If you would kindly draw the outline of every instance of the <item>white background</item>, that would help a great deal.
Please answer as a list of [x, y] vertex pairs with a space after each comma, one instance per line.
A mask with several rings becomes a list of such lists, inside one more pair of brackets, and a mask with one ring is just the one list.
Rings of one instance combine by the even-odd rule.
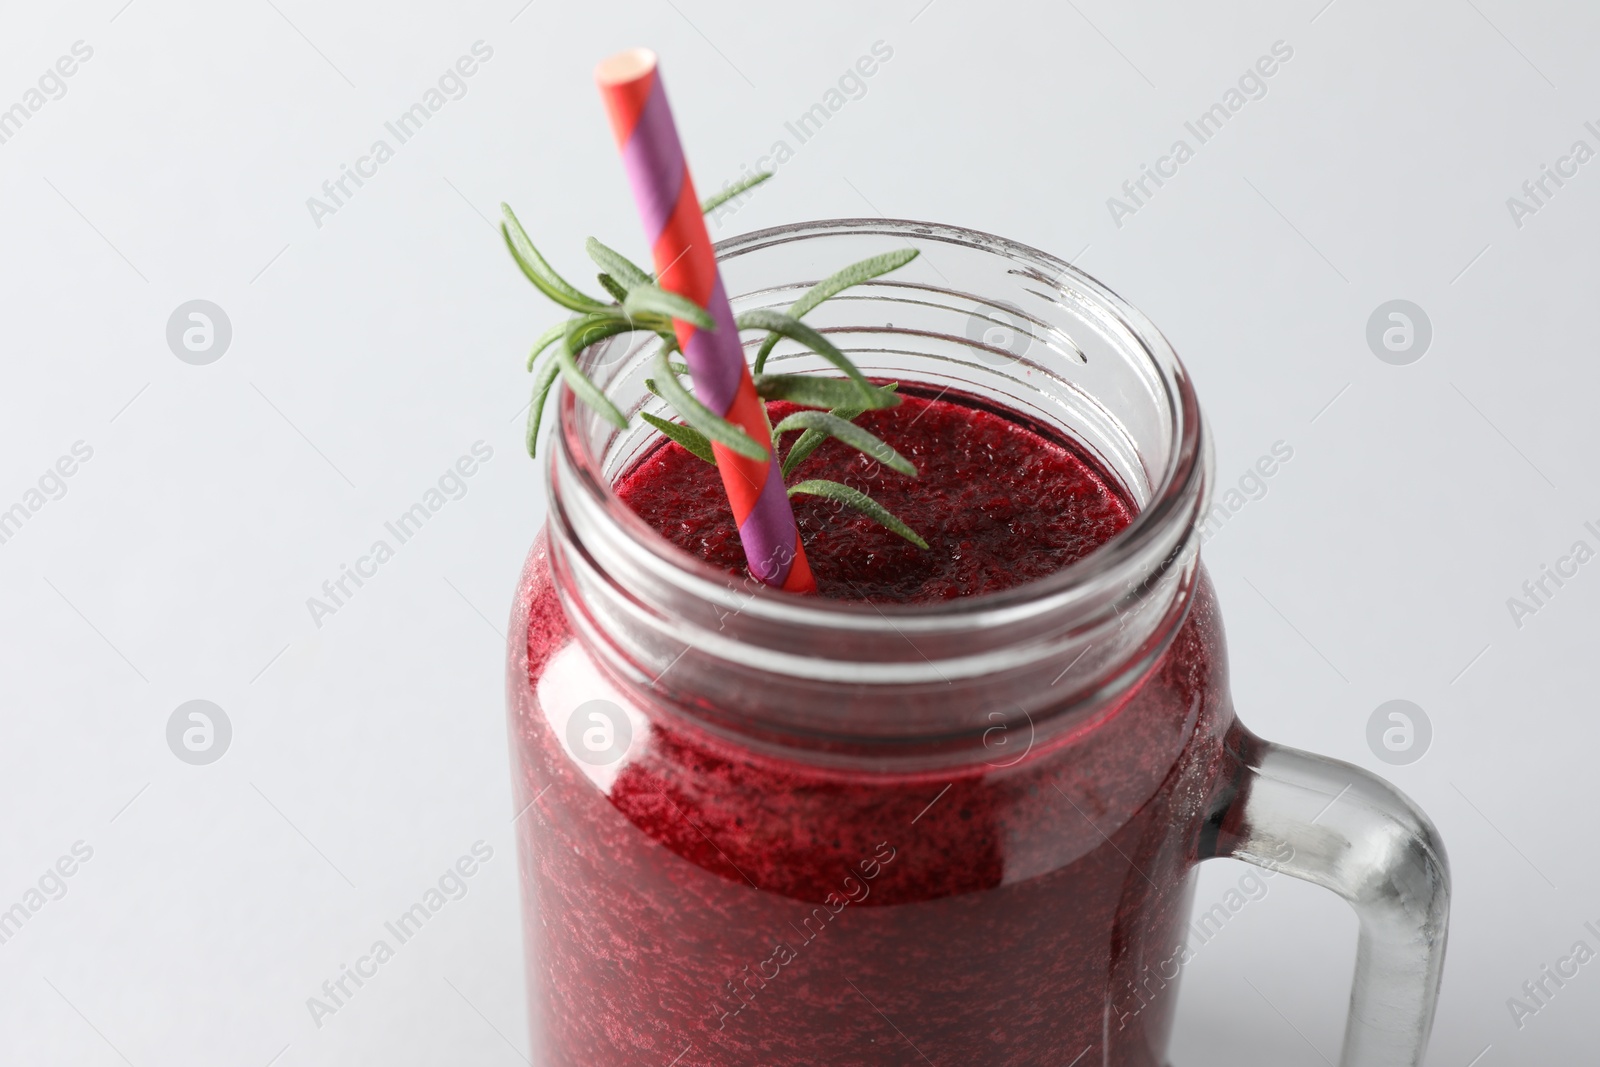
[[[690, 0], [417, 4], [123, 0], [22, 5], [0, 13], [0, 109], [12, 105], [80, 39], [94, 55], [0, 150], [0, 305], [5, 343], [0, 408], [0, 509], [14, 504], [80, 439], [94, 455], [1, 549], [0, 909], [14, 904], [78, 840], [94, 854], [0, 951], [0, 1062], [155, 1065], [518, 1064], [527, 1046], [503, 693], [504, 622], [522, 557], [543, 518], [543, 474], [520, 450], [526, 343], [554, 317], [511, 264], [489, 220], [510, 200], [560, 268], [584, 276], [581, 239], [592, 231], [642, 256], [631, 205], [589, 71], [602, 54], [641, 42], [659, 49], [702, 191], [752, 163], [880, 39], [894, 56], [718, 235], [800, 219], [882, 214], [971, 225], [1072, 258], [1150, 314], [1188, 362], [1211, 420], [1224, 486], [1282, 440], [1295, 455], [1204, 550], [1225, 607], [1240, 714], [1259, 734], [1385, 772], [1435, 818], [1453, 859], [1456, 907], [1431, 1064], [1548, 1064], [1592, 1059], [1600, 962], [1589, 964], [1519, 1030], [1506, 1001], [1600, 921], [1594, 827], [1594, 645], [1600, 563], [1590, 563], [1519, 629], [1505, 602], [1597, 522], [1594, 307], [1600, 162], [1589, 163], [1519, 228], [1505, 202], [1598, 121], [1600, 14], [1580, 3], [1446, 0], [1205, 4], [924, 0], [771, 6]], [[1336, 1061], [1353, 954], [1354, 918], [1327, 893], [1279, 878], [1202, 950], [1186, 976], [1173, 1052], [1175, 1067]], [[456, 900], [319, 1029], [305, 1003], [478, 839], [495, 852]], [[334, 616], [315, 626], [305, 603], [481, 439], [494, 458]], [[1294, 56], [1154, 197], [1117, 227], [1105, 203], [1281, 39]], [[320, 228], [305, 204], [480, 39], [494, 57]], [[166, 722], [178, 704], [198, 697], [224, 707], [235, 733], [219, 763], [190, 767], [166, 747]], [[1419, 763], [1386, 768], [1365, 741], [1369, 714], [1393, 697], [1424, 707], [1435, 737]], [[1368, 315], [1394, 297], [1425, 308], [1435, 336], [1419, 363], [1383, 364], [1364, 340]], [[196, 297], [226, 309], [234, 339], [217, 363], [189, 366], [167, 348], [168, 315]], [[1204, 871], [1201, 906], [1216, 902], [1246, 869], [1228, 862]]]

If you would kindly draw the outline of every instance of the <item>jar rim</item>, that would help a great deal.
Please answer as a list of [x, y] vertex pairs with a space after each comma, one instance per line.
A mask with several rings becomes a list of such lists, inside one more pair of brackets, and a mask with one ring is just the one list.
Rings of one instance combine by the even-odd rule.
[[[582, 491], [645, 555], [638, 563], [686, 592], [776, 624], [851, 630], [880, 630], [885, 621], [909, 633], [998, 625], [1042, 609], [1059, 610], [1076, 602], [1104, 604], [1113, 590], [1137, 590], [1174, 563], [1196, 531], [1205, 506], [1209, 468], [1208, 443], [1192, 382], [1172, 346], [1146, 316], [1098, 280], [1064, 260], [1027, 245], [980, 231], [946, 224], [883, 218], [845, 218], [791, 223], [731, 237], [714, 245], [719, 263], [795, 241], [834, 236], [884, 236], [950, 243], [1010, 259], [1033, 281], [1071, 287], [1118, 321], [1161, 386], [1173, 430], [1158, 480], [1128, 526], [1088, 554], [1049, 575], [1003, 589], [932, 603], [855, 602], [784, 593], [751, 579], [747, 584], [669, 542], [623, 502], [577, 423], [582, 410], [570, 390], [560, 390], [557, 454], [551, 457], [552, 486], [558, 485], [557, 473], [575, 476]], [[626, 336], [596, 344], [579, 357], [587, 371], [607, 362], [613, 345], [627, 344]]]

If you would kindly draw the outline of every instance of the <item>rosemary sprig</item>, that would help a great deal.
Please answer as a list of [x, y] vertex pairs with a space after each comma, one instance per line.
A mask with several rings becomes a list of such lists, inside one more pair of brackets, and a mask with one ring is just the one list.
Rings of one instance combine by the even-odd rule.
[[709, 214], [726, 202], [742, 194], [772, 177], [774, 172], [759, 172], [751, 177], [732, 185], [702, 202], [701, 206], [702, 214]]
[[583, 294], [560, 277], [534, 247], [509, 205], [501, 204], [505, 219], [502, 224], [502, 233], [514, 259], [526, 277], [550, 299], [571, 310], [584, 312], [603, 307], [602, 303]]
[[866, 516], [920, 548], [925, 550], [930, 546], [901, 520], [879, 504], [868, 495], [845, 484], [825, 479], [810, 479], [787, 488], [788, 496], [805, 494], [821, 496], [850, 507]]
[[[788, 337], [799, 342], [840, 369], [859, 388], [864, 407], [878, 406], [882, 396], [843, 353], [820, 333], [791, 315], [764, 309], [756, 309], [738, 316], [736, 320], [740, 329], [757, 329]], [[894, 396], [892, 407], [900, 401]]]
[[[782, 474], [786, 477], [827, 439], [828, 435], [821, 430], [808, 428], [788, 451], [785, 455], [782, 465]], [[849, 421], [859, 417], [863, 412], [857, 408], [841, 406], [833, 408], [830, 413], [838, 418]], [[892, 383], [885, 387], [889, 391], [897, 388], [897, 383]], [[914, 467], [911, 475], [915, 476]]]
[[650, 425], [697, 457], [709, 464], [715, 465], [716, 459], [708, 439], [702, 434], [687, 425], [671, 422], [647, 412], [641, 412], [639, 416]]
[[651, 282], [644, 282], [629, 288], [621, 307], [622, 314], [630, 321], [651, 313], [691, 323], [700, 329], [715, 330], [717, 325], [709, 312], [682, 296], [660, 288]]
[[664, 351], [658, 351], [654, 358], [657, 374], [656, 378], [646, 380], [647, 387], [673, 407], [690, 427], [706, 438], [752, 460], [763, 461], [768, 460], [768, 451], [761, 446], [741, 427], [717, 415], [698, 401], [678, 380], [677, 374], [670, 368]]
[[807, 410], [793, 413], [779, 422], [772, 430], [775, 437], [791, 431], [817, 432], [834, 438], [898, 472], [916, 478], [916, 467], [880, 438], [863, 428], [834, 413]]
[[545, 399], [561, 369], [559, 361], [550, 358], [535, 375], [533, 395], [525, 432], [525, 443], [530, 456], [535, 456], [538, 437], [541, 425]]
[[627, 296], [627, 290], [610, 275], [602, 272], [596, 276], [599, 283], [616, 301], [624, 301]]
[[586, 242], [586, 250], [590, 257], [608, 276], [616, 281], [625, 294], [627, 290], [636, 286], [652, 284], [655, 280], [653, 275], [634, 264], [624, 256], [590, 236]]
[[[849, 266], [817, 283], [789, 308], [788, 315], [797, 320], [826, 300], [848, 288], [897, 269], [913, 260], [919, 254], [913, 249], [903, 249], [870, 258]], [[754, 364], [754, 373], [761, 373], [767, 358], [779, 339], [779, 333], [773, 332], [762, 344]]]
[[[535, 455], [545, 405], [557, 379], [619, 429], [627, 428], [628, 418], [580, 368], [576, 357], [591, 344], [625, 333], [647, 330], [660, 338], [647, 386], [684, 420], [676, 423], [644, 411], [639, 414], [648, 424], [704, 462], [717, 463], [713, 443], [754, 460], [767, 460], [768, 452], [738, 426], [708, 409], [678, 379], [689, 367], [668, 357], [677, 350], [674, 319], [707, 331], [718, 327], [707, 310], [657, 284], [655, 276], [604, 243], [589, 237], [585, 250], [600, 270], [597, 280], [610, 302], [586, 294], [561, 277], [537, 249], [510, 208], [503, 204], [502, 237], [521, 271], [544, 296], [574, 314], [538, 337], [526, 361], [535, 382], [527, 420], [526, 442], [530, 457]], [[765, 400], [786, 400], [808, 410], [792, 413], [771, 430], [775, 448], [789, 432], [801, 434], [780, 465], [784, 478], [829, 437], [907, 476], [916, 476], [916, 467], [880, 438], [852, 422], [866, 411], [893, 407], [901, 403], [894, 384], [877, 387], [821, 332], [800, 321], [801, 316], [840, 292], [906, 265], [918, 252], [905, 248], [857, 262], [814, 285], [785, 312], [761, 308], [737, 316], [736, 329], [766, 332], [753, 369], [757, 393]], [[810, 479], [788, 488], [788, 493], [824, 496], [858, 512], [921, 548], [929, 547], [911, 528], [864, 492], [826, 479]], [[839, 369], [844, 378], [764, 373], [765, 360], [781, 337], [795, 341]], [[703, 202], [707, 213], [772, 176], [764, 172], [731, 186]]]
[[[753, 377], [758, 394], [765, 400], [787, 400], [801, 406], [820, 408], [846, 408], [859, 402], [862, 396], [859, 386], [849, 381], [805, 375], [777, 374], [764, 374]], [[859, 409], [852, 419], [863, 410], [887, 408], [896, 406], [895, 397], [875, 397], [871, 408]], [[878, 392], [892, 392], [893, 386], [884, 386]]]

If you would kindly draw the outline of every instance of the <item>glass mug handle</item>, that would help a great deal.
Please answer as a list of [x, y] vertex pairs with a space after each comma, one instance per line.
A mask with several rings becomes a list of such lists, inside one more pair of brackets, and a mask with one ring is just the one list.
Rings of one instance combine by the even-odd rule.
[[1233, 857], [1331, 889], [1351, 904], [1359, 917], [1359, 947], [1340, 1067], [1421, 1067], [1434, 1016], [1446, 942], [1450, 888], [1447, 858], [1434, 826], [1416, 806], [1386, 781], [1350, 764], [1266, 742], [1240, 729], [1232, 746], [1236, 772], [1214, 812], [1202, 858]]

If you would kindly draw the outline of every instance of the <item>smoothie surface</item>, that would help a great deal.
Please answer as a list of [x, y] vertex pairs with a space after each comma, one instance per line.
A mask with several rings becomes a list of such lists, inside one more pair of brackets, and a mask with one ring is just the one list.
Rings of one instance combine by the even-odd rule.
[[[1074, 448], [994, 412], [953, 399], [908, 395], [898, 408], [867, 412], [854, 421], [890, 444], [919, 468], [915, 478], [900, 474], [829, 438], [785, 480], [830, 479], [863, 491], [897, 515], [930, 544], [921, 550], [860, 514], [826, 498], [801, 495], [791, 500], [821, 596], [846, 600], [927, 603], [998, 591], [1049, 575], [1086, 556], [1129, 524], [1134, 512], [1111, 480]], [[616, 485], [621, 498], [674, 545], [732, 574], [748, 573], [736, 527], [716, 470], [673, 442], [666, 442], [633, 467]], [[797, 408], [774, 402], [768, 407], [773, 424]], [[792, 446], [798, 435], [787, 434], [782, 449]]]

